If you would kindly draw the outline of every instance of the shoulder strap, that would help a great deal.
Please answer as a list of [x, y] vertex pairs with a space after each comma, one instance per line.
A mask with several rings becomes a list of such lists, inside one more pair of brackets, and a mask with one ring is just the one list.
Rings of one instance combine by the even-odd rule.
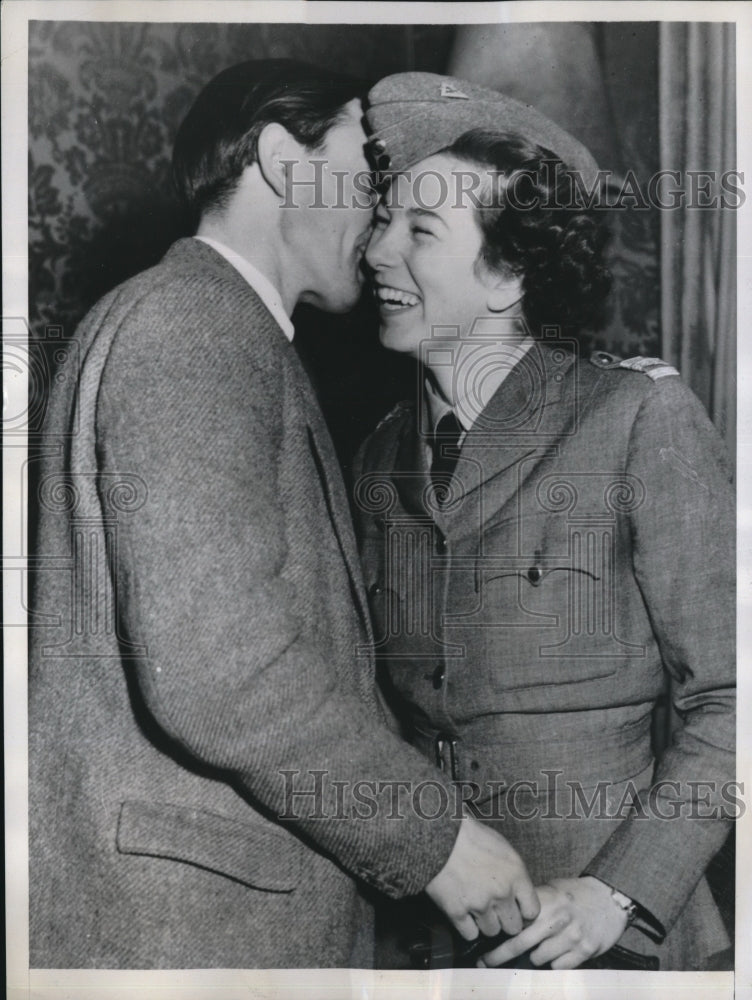
[[627, 359], [622, 358], [604, 351], [596, 351], [589, 358], [591, 364], [599, 368], [611, 370], [616, 369], [635, 371], [643, 374], [655, 381], [668, 376], [678, 376], [679, 372], [671, 365], [659, 358], [651, 358], [639, 356]]

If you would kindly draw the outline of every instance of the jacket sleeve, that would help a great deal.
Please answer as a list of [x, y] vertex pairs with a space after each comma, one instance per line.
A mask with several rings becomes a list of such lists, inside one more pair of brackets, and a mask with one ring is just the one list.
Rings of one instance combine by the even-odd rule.
[[[451, 788], [428, 762], [380, 722], [377, 708], [339, 686], [325, 638], [305, 628], [307, 595], [288, 559], [286, 514], [292, 504], [306, 504], [307, 483], [280, 477], [288, 441], [284, 423], [289, 386], [279, 363], [287, 346], [262, 312], [254, 330], [252, 314], [228, 313], [225, 286], [177, 281], [133, 310], [118, 332], [103, 374], [96, 415], [101, 466], [139, 474], [148, 486], [148, 502], [120, 526], [116, 584], [121, 628], [148, 651], [134, 665], [147, 708], [163, 731], [196, 761], [235, 785], [270, 818], [289, 817], [300, 833], [354, 874], [394, 897], [419, 892], [441, 870], [451, 851], [460, 825], [451, 807], [432, 820], [428, 818]], [[411, 793], [422, 782], [431, 782], [415, 810]], [[291, 794], [291, 789], [316, 791], [316, 798]], [[364, 669], [353, 648], [352, 670]], [[397, 780], [411, 785], [399, 791]]]
[[644, 502], [632, 513], [633, 566], [671, 684], [673, 704], [681, 721], [671, 743], [659, 760], [651, 789], [646, 791], [585, 871], [632, 897], [659, 923], [657, 929], [664, 934], [671, 928], [714, 854], [719, 850], [737, 813], [734, 790], [735, 706], [735, 510], [722, 444], [698, 400], [676, 377], [664, 378], [651, 385], [631, 430], [627, 471], [641, 480], [645, 490]]

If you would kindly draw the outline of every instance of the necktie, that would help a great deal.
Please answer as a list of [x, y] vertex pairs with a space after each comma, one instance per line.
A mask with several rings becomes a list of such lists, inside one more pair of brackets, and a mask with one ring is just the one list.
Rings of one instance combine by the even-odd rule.
[[431, 468], [431, 479], [435, 489], [437, 503], [442, 507], [450, 497], [452, 475], [456, 466], [459, 455], [458, 441], [462, 433], [462, 428], [454, 413], [451, 411], [442, 417], [437, 426], [432, 442], [433, 458]]

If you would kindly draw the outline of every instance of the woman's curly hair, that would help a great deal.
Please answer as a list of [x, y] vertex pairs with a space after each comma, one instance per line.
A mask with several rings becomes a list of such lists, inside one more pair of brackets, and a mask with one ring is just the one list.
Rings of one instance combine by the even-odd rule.
[[604, 212], [585, 205], [585, 192], [576, 184], [562, 162], [553, 153], [514, 134], [475, 129], [467, 132], [442, 151], [487, 171], [478, 200], [478, 220], [483, 237], [482, 260], [491, 269], [522, 276], [523, 311], [531, 333], [536, 337], [543, 325], [555, 326], [571, 336], [583, 328], [594, 330], [604, 324], [611, 277], [604, 256], [609, 235], [603, 219]]

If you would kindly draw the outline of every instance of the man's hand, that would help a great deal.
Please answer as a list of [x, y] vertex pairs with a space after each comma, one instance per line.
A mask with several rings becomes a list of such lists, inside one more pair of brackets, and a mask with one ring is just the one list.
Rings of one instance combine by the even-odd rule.
[[476, 938], [480, 932], [488, 936], [497, 935], [501, 929], [511, 935], [519, 934], [524, 923], [535, 919], [540, 909], [537, 896], [523, 861], [506, 839], [471, 817], [464, 817], [453, 849], [444, 867], [426, 887], [426, 893], [446, 914], [463, 937], [469, 940]]
[[596, 878], [585, 876], [578, 878], [553, 879], [550, 883], [537, 887], [540, 904], [540, 912], [536, 920], [516, 936], [485, 956], [480, 964], [491, 966], [502, 965], [531, 950], [530, 961], [539, 966], [550, 962], [553, 969], [574, 969], [583, 962], [608, 950], [618, 941], [627, 926], [627, 914], [611, 897], [611, 888]]

